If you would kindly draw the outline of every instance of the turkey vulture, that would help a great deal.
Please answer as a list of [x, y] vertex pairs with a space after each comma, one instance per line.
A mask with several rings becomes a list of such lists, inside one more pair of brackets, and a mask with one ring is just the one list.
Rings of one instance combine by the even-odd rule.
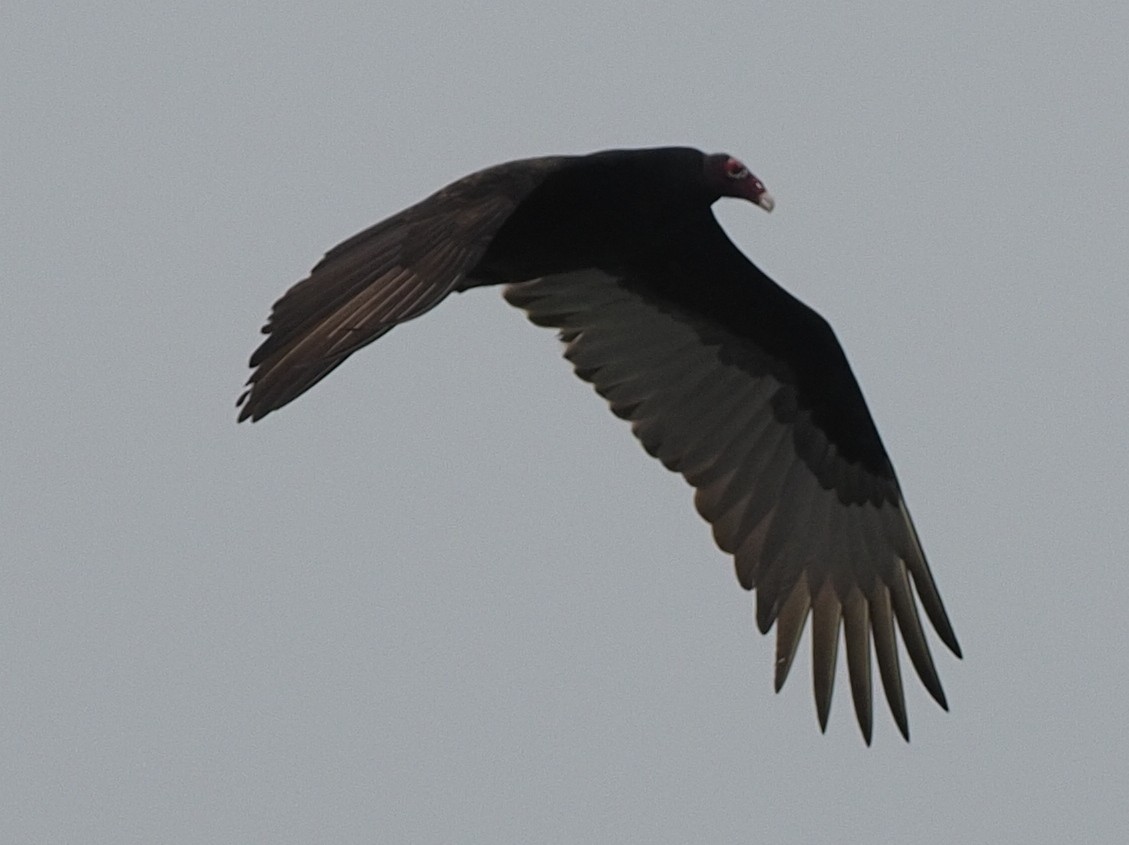
[[908, 741], [908, 725], [900, 672], [896, 629], [924, 686], [943, 709], [948, 708], [917, 611], [919, 601], [940, 638], [959, 657], [960, 649], [925, 558], [887, 454], [842, 349], [827, 322], [768, 278], [737, 249], [716, 222], [710, 206], [721, 197], [743, 198], [771, 212], [774, 203], [761, 182], [737, 158], [685, 148], [661, 148], [527, 159], [494, 166], [462, 178], [413, 206], [338, 244], [273, 306], [242, 397], [239, 420], [258, 420], [307, 391], [354, 352], [435, 306], [451, 292], [504, 283], [504, 297], [539, 325], [556, 328], [578, 376], [589, 382], [632, 427], [645, 449], [696, 488], [695, 503], [722, 550], [733, 555], [739, 584], [757, 595], [755, 621], [763, 634], [776, 624], [775, 687], [782, 688], [810, 613], [815, 702], [822, 730], [827, 729], [841, 626], [856, 716], [867, 744], [872, 738], [871, 647], [895, 722]]

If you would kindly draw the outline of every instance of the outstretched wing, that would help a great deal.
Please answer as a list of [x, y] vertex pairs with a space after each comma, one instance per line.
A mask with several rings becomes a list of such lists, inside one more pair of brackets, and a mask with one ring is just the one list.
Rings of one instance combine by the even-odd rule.
[[474, 173], [334, 247], [313, 269], [308, 277], [292, 287], [274, 306], [263, 331], [268, 337], [251, 356], [250, 366], [255, 368], [239, 401], [239, 421], [258, 419], [290, 402], [326, 376], [354, 352], [379, 338], [394, 326], [425, 313], [462, 284], [487, 249], [493, 237], [524, 197], [564, 160], [560, 158], [542, 158], [509, 163]]
[[844, 630], [851, 686], [859, 724], [868, 744], [872, 733], [871, 650], [873, 646], [889, 705], [902, 734], [909, 737], [896, 642], [896, 627], [924, 685], [943, 708], [947, 706], [916, 609], [919, 600], [943, 641], [959, 656], [959, 649], [893, 472], [857, 384], [827, 322], [770, 281], [736, 249], [711, 217], [648, 268], [612, 273], [594, 269], [547, 277], [506, 287], [505, 299], [526, 311], [533, 323], [558, 328], [575, 371], [609, 401], [613, 412], [627, 420], [648, 452], [696, 487], [695, 506], [712, 525], [717, 545], [734, 556], [739, 583], [757, 593], [757, 620], [762, 633], [777, 626], [776, 689], [786, 680], [807, 618], [811, 615], [815, 696], [820, 724], [825, 728], [830, 708], [840, 629]]

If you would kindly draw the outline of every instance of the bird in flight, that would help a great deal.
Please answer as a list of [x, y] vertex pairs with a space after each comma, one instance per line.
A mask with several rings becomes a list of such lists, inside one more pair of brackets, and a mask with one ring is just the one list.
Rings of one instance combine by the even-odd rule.
[[849, 364], [829, 324], [752, 264], [723, 233], [710, 208], [722, 196], [747, 200], [770, 212], [775, 204], [763, 185], [738, 158], [686, 148], [656, 148], [518, 160], [475, 172], [341, 243], [275, 303], [249, 365], [254, 369], [238, 402], [240, 420], [258, 420], [303, 394], [355, 352], [400, 324], [428, 312], [451, 293], [500, 283], [506, 301], [524, 310], [534, 324], [558, 329], [567, 360], [632, 428], [645, 450], [694, 486], [697, 511], [711, 524], [717, 545], [733, 557], [740, 586], [756, 593], [756, 623], [763, 634], [776, 627], [775, 687], [779, 691], [786, 679], [809, 616], [815, 703], [821, 729], [827, 729], [839, 644], [843, 639], [856, 717], [867, 745], [873, 736], [871, 654], [875, 657], [888, 704], [901, 735], [909, 737], [897, 642], [899, 637], [922, 683], [943, 709], [948, 707], [917, 610], [920, 604], [940, 639], [958, 658], [961, 653], [886, 452]]

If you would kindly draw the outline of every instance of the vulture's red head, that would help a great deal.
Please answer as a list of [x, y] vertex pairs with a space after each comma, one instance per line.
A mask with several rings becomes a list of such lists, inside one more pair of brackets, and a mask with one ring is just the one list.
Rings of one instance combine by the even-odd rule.
[[707, 181], [718, 197], [726, 196], [745, 199], [770, 212], [774, 209], [774, 201], [761, 181], [751, 173], [745, 164], [736, 158], [724, 153], [705, 156], [705, 174]]

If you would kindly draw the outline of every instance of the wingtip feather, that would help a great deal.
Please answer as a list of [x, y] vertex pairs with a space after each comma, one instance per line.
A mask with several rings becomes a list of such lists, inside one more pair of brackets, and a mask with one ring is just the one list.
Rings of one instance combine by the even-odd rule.
[[788, 676], [801, 639], [804, 626], [808, 617], [811, 605], [809, 587], [803, 578], [793, 589], [791, 594], [781, 610], [776, 622], [777, 636], [774, 685], [776, 693], [781, 690]]
[[871, 669], [870, 651], [871, 647], [869, 605], [857, 586], [852, 588], [844, 605], [844, 637], [846, 645], [849, 678], [857, 721], [867, 745], [871, 744], [873, 720]]
[[813, 684], [818, 717], [822, 730], [826, 729], [832, 702], [842, 608], [832, 583], [828, 580], [824, 582], [812, 605], [812, 640]]

